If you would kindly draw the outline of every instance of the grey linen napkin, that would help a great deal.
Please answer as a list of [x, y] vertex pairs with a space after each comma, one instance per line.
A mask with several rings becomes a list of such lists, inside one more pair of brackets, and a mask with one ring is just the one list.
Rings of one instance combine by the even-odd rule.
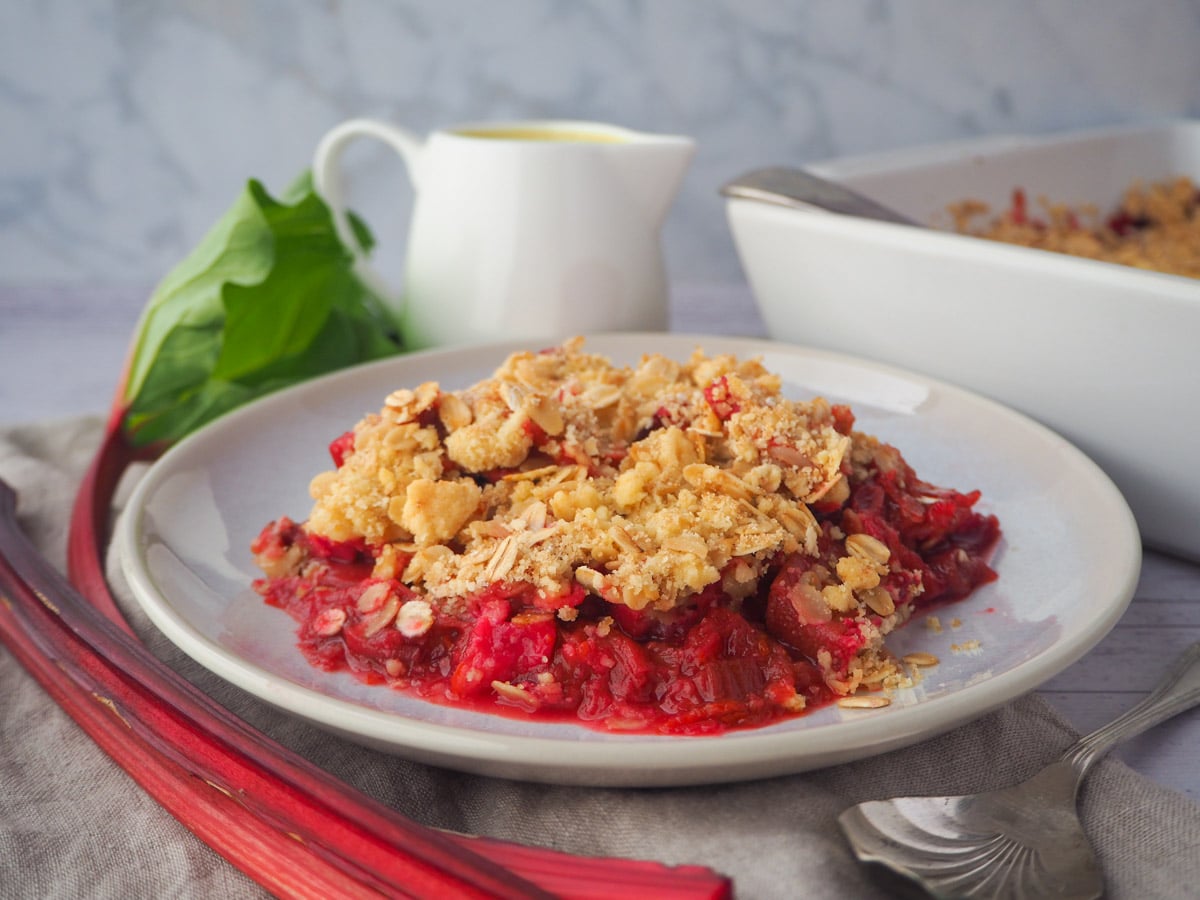
[[[651, 858], [670, 863], [701, 863], [733, 877], [739, 898], [869, 898], [890, 896], [854, 860], [834, 823], [838, 812], [858, 801], [900, 794], [973, 792], [1014, 783], [1050, 761], [1078, 735], [1038, 697], [1027, 696], [966, 726], [907, 750], [802, 775], [737, 784], [678, 789], [638, 790], [550, 787], [454, 773], [361, 748], [286, 717], [209, 674], [173, 648], [130, 601], [122, 604], [134, 627], [155, 653], [245, 719], [353, 785], [426, 824], [586, 854]], [[258, 897], [262, 890], [211, 851], [152, 801], [54, 704], [5, 648], [0, 650], [0, 898]], [[1080, 814], [1100, 856], [1112, 898], [1196, 896], [1200, 879], [1200, 806], [1137, 775], [1118, 760], [1105, 760], [1092, 773], [1081, 795]], [[67, 517], [75, 486], [99, 438], [100, 421], [87, 417], [0, 430], [0, 475], [18, 491], [22, 524], [56, 564], [63, 565]]]

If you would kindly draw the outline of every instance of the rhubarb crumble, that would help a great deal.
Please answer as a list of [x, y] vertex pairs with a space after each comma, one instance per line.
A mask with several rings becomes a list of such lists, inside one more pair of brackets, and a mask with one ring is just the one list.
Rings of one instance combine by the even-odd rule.
[[1031, 209], [1024, 190], [1014, 189], [1008, 210], [996, 215], [981, 201], [969, 200], [949, 207], [957, 231], [979, 237], [1187, 277], [1200, 278], [1200, 189], [1190, 178], [1180, 177], [1150, 184], [1136, 183], [1128, 187], [1118, 208], [1102, 216], [1093, 207], [1071, 207], [1041, 198], [1038, 211]]
[[851, 409], [819, 399], [791, 400], [760, 361], [696, 352], [685, 362], [650, 354], [633, 367], [618, 367], [574, 339], [552, 349], [511, 355], [490, 378], [464, 390], [444, 391], [433, 381], [397, 391], [330, 446], [334, 468], [312, 479], [313, 508], [302, 524], [283, 517], [264, 528], [252, 547], [263, 576], [254, 584], [267, 602], [285, 609], [299, 622], [299, 645], [314, 665], [393, 686], [435, 702], [548, 719], [570, 719], [613, 730], [698, 734], [768, 723], [853, 694], [884, 697], [906, 674], [882, 639], [919, 609], [961, 598], [996, 576], [987, 560], [1000, 534], [997, 520], [974, 509], [979, 495], [925, 484], [892, 446], [855, 430]]

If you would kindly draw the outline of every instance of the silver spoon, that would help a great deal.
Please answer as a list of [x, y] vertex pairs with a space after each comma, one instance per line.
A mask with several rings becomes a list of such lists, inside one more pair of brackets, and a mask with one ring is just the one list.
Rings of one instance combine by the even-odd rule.
[[796, 168], [774, 167], [750, 171], [727, 183], [719, 190], [722, 195], [731, 198], [755, 200], [795, 208], [814, 206], [838, 213], [898, 224], [922, 227], [919, 223], [847, 187]]
[[860, 861], [878, 863], [919, 884], [936, 898], [1011, 898], [1052, 897], [1067, 900], [1091, 900], [1103, 894], [1103, 883], [1099, 866], [1077, 816], [1076, 799], [1081, 782], [1093, 764], [1117, 743], [1200, 703], [1200, 641], [1184, 651], [1150, 695], [1114, 721], [1078, 741], [1060, 758], [1029, 780], [1015, 787], [970, 796], [901, 798], [861, 803], [840, 814], [839, 822]]

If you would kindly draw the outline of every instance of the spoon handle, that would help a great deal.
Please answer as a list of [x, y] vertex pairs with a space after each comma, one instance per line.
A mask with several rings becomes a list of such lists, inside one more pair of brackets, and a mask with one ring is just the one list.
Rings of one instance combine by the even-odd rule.
[[1154, 690], [1139, 703], [1113, 721], [1081, 739], [1063, 754], [1063, 761], [1070, 764], [1080, 780], [1097, 760], [1119, 742], [1136, 735], [1200, 703], [1200, 641], [1189, 646], [1174, 662]]
[[898, 224], [917, 226], [915, 221], [845, 186], [797, 168], [771, 167], [748, 172], [722, 186], [720, 193], [728, 198], [749, 199], [789, 207], [801, 208], [814, 206], [832, 212]]

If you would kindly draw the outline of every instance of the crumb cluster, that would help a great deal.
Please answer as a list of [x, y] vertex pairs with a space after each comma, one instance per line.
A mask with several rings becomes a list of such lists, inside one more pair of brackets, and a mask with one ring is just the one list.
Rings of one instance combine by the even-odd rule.
[[[366, 416], [353, 429], [353, 447], [339, 467], [316, 476], [310, 487], [315, 503], [305, 528], [334, 541], [361, 540], [378, 549], [374, 577], [400, 580], [422, 595], [449, 602], [502, 580], [529, 583], [550, 602], [581, 588], [632, 609], [670, 610], [717, 581], [730, 596], [749, 595], [776, 554], [803, 551], [816, 556], [819, 529], [809, 505], [845, 500], [854, 439], [838, 427], [835, 409], [823, 400], [796, 402], [782, 396], [780, 379], [756, 361], [696, 352], [684, 363], [653, 354], [629, 368], [585, 351], [581, 339], [545, 351], [515, 353], [488, 379], [460, 391], [444, 391], [434, 382], [390, 394], [380, 412]], [[887, 548], [863, 535], [850, 543], [824, 600], [844, 610], [870, 600], [886, 566]], [[861, 452], [871, 454], [874, 443], [864, 437]]]
[[1200, 188], [1189, 178], [1181, 177], [1147, 185], [1136, 183], [1127, 188], [1120, 208], [1103, 219], [1093, 206], [1071, 207], [1040, 199], [1040, 215], [1027, 210], [1023, 192], [1016, 190], [1011, 208], [1001, 215], [992, 216], [988, 205], [973, 199], [953, 205], [950, 210], [958, 232], [999, 241], [1200, 279]]

